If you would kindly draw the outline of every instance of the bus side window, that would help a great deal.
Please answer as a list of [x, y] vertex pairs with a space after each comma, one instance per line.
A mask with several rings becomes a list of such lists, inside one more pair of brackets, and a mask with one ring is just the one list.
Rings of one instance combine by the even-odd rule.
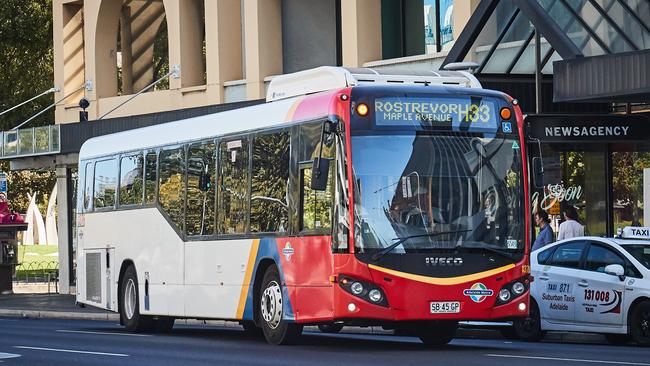
[[95, 162], [94, 181], [94, 195], [93, 204], [94, 208], [114, 208], [116, 201], [117, 179], [118, 174], [117, 169], [116, 159], [112, 159]]
[[120, 206], [139, 205], [142, 203], [143, 195], [143, 154], [136, 154], [138, 155], [124, 156], [120, 159], [120, 190], [119, 201]]
[[145, 165], [145, 181], [144, 204], [150, 204], [154, 203], [156, 194], [157, 176], [157, 154], [154, 150], [146, 154]]
[[300, 172], [301, 192], [301, 231], [316, 231], [331, 232], [332, 218], [333, 196], [335, 176], [335, 164], [331, 163], [330, 166], [329, 178], [326, 190], [323, 191], [311, 190], [311, 176], [312, 172], [311, 165], [302, 167]]
[[254, 138], [252, 150], [251, 205], [251, 232], [286, 232], [288, 228], [288, 208], [287, 195], [289, 172], [290, 139], [288, 132], [280, 132]]
[[187, 199], [186, 220], [186, 230], [188, 236], [203, 235], [212, 235], [214, 232], [214, 216], [215, 190], [214, 186], [215, 166], [215, 145], [213, 141], [193, 144], [188, 149]]
[[218, 209], [218, 232], [221, 234], [241, 234], [246, 233], [248, 220], [249, 188], [248, 174], [249, 168], [249, 144], [246, 138], [221, 142], [219, 146], [220, 157], [219, 160]]
[[159, 205], [169, 218], [179, 232], [183, 233], [184, 219], [185, 197], [185, 151], [183, 146], [165, 149], [160, 152], [159, 194], [158, 201]]
[[94, 168], [94, 163], [90, 162], [85, 165], [84, 189], [83, 198], [83, 202], [84, 212], [90, 212], [92, 208], [91, 204], [92, 202], [92, 190], [94, 178], [93, 176]]

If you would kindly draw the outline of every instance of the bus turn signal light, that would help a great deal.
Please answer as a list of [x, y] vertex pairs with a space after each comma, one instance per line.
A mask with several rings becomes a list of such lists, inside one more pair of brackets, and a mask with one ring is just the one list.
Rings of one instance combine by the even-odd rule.
[[500, 110], [500, 115], [503, 120], [507, 120], [511, 118], [511, 111], [509, 108], [505, 107]]
[[369, 111], [369, 110], [368, 106], [364, 103], [359, 103], [356, 108], [356, 111], [358, 115], [363, 117], [367, 115]]

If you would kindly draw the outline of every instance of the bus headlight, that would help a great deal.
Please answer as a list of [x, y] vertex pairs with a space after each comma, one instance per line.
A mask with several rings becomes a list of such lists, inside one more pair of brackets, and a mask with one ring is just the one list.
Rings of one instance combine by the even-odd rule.
[[339, 287], [348, 293], [354, 296], [374, 305], [378, 305], [383, 307], [387, 307], [389, 306], [386, 295], [380, 287], [370, 282], [349, 277], [345, 275], [338, 275], [338, 281]]
[[523, 294], [525, 290], [525, 286], [520, 282], [515, 282], [512, 286], [512, 290], [515, 295], [519, 295]]
[[374, 289], [370, 291], [369, 292], [368, 296], [371, 301], [376, 303], [382, 300], [382, 296], [381, 292], [377, 289]]
[[505, 288], [503, 289], [501, 289], [498, 296], [499, 296], [499, 300], [505, 303], [506, 302], [510, 300], [511, 294], [509, 290]]
[[359, 282], [353, 282], [350, 287], [351, 291], [354, 295], [358, 295], [362, 293], [364, 288], [363, 289], [363, 285]]

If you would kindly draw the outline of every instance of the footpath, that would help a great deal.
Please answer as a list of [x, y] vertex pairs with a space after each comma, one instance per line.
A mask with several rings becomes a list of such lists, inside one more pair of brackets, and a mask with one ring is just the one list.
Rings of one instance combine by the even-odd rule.
[[[119, 322], [119, 314], [92, 307], [83, 307], [76, 306], [75, 295], [53, 294], [20, 293], [18, 294], [0, 295], [0, 317], [10, 317], [56, 319], [89, 320], [110, 321]], [[607, 344], [604, 336], [598, 334], [550, 332], [545, 336], [545, 341], [575, 343], [590, 343]], [[504, 339], [497, 329], [475, 328], [462, 324], [456, 333], [456, 338], [477, 339]], [[181, 324], [197, 326], [216, 326], [238, 328], [239, 324], [235, 322], [219, 321], [208, 321], [188, 319], [189, 320], [177, 320], [176, 324]], [[387, 331], [379, 327], [344, 327], [341, 333], [360, 334], [377, 334], [390, 335], [393, 331]], [[307, 327], [311, 331], [318, 331], [316, 327]]]

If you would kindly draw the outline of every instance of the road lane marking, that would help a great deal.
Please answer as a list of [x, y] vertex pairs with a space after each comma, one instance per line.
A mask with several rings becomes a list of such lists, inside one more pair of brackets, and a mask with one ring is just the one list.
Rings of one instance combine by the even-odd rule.
[[66, 349], [44, 348], [40, 347], [22, 346], [14, 346], [14, 348], [25, 349], [45, 351], [57, 352], [72, 353], [84, 354], [99, 355], [105, 356], [126, 357], [130, 357], [126, 354], [112, 353], [98, 352], [88, 351], [74, 350]]
[[644, 366], [650, 366], [650, 363], [640, 363], [636, 362], [616, 361], [598, 360], [588, 359], [582, 359], [560, 358], [554, 357], [532, 356], [520, 356], [516, 355], [496, 354], [485, 354], [485, 356], [491, 357], [512, 358], [527, 359], [542, 360], [559, 361], [576, 362], [589, 363], [612, 364], [621, 365]]
[[56, 330], [56, 332], [69, 333], [89, 334], [104, 335], [113, 335], [122, 336], [143, 337], [149, 337], [152, 335], [142, 334], [121, 333], [109, 332], [102, 332], [88, 331], [66, 330]]
[[[20, 357], [22, 356], [20, 354], [4, 353], [0, 352], [0, 360], [4, 359], [8, 359]], [[0, 362], [4, 362], [2, 361], [0, 361]]]

